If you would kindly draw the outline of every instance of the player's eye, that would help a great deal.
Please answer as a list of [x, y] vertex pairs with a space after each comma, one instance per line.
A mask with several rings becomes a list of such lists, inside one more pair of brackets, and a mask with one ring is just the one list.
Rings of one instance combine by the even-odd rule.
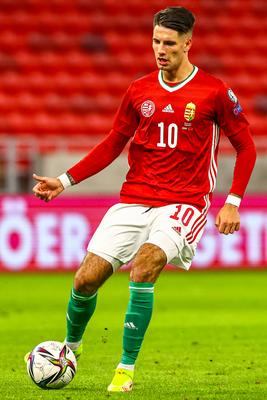
[[174, 46], [176, 43], [172, 41], [167, 41], [163, 43], [166, 45], [169, 46]]

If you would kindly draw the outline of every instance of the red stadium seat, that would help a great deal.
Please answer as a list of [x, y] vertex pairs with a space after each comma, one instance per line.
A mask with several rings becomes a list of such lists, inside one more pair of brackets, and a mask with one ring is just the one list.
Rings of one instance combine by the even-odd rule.
[[95, 110], [104, 112], [105, 115], [114, 115], [121, 101], [121, 100], [120, 96], [116, 97], [110, 92], [111, 93], [103, 93], [99, 94], [94, 98]]
[[57, 94], [53, 93], [50, 93], [43, 97], [43, 109], [49, 114], [51, 114], [58, 115], [62, 113], [66, 113], [68, 110], [68, 100], [65, 96], [61, 96]]
[[[8, 119], [5, 123], [0, 114], [0, 131], [17, 132], [52, 135], [68, 133], [73, 134], [105, 134], [110, 129], [113, 115], [125, 91], [132, 80], [156, 69], [151, 43], [152, 23], [152, 15], [162, 8], [162, 0], [128, 0], [123, 3], [116, 0], [78, 0], [74, 1], [62, 0], [1, 0], [0, 5], [0, 32], [1, 36], [0, 67], [1, 79], [0, 110]], [[245, 7], [242, 0], [222, 1], [207, 0], [203, 1], [194, 0], [183, 3], [197, 14], [196, 33], [191, 51], [191, 58], [194, 63], [226, 80], [238, 95], [244, 108], [253, 116], [256, 112], [252, 100], [258, 93], [267, 94], [266, 67], [267, 42], [263, 33], [267, 28], [267, 9], [265, 0], [247, 0]], [[255, 122], [256, 130], [259, 129], [259, 123]]]
[[47, 113], [42, 112], [35, 114], [36, 115], [32, 117], [32, 131], [41, 134], [48, 134], [61, 133], [63, 132], [59, 132], [59, 117], [57, 116], [47, 114]]
[[10, 30], [6, 30], [1, 33], [0, 47], [1, 51], [8, 53], [13, 53], [17, 51], [20, 51], [26, 44], [26, 36], [21, 34], [19, 35], [15, 34], [15, 32]]
[[51, 74], [55, 74], [63, 70], [65, 66], [63, 57], [59, 54], [55, 52], [48, 51], [39, 54], [35, 56], [37, 58], [38, 66], [39, 71], [40, 71], [49, 76]]
[[57, 118], [58, 129], [60, 129], [60, 133], [63, 134], [69, 134], [74, 135], [82, 133], [85, 133], [85, 127], [83, 123], [81, 118], [72, 114], [68, 113], [63, 114], [59, 117], [61, 118]]
[[71, 13], [64, 15], [64, 16], [61, 20], [62, 26], [62, 30], [67, 33], [72, 34], [79, 34], [90, 31], [89, 16], [85, 15], [81, 13]]
[[79, 115], [83, 115], [96, 110], [97, 108], [97, 102], [95, 98], [90, 96], [80, 94], [76, 94], [68, 99], [69, 111], [75, 114]]
[[35, 72], [33, 73], [28, 75], [27, 78], [26, 82], [28, 87], [29, 92], [32, 93], [42, 96], [47, 93], [55, 90], [55, 82], [53, 78], [53, 76], [48, 76], [40, 72]]
[[14, 108], [14, 98], [11, 96], [7, 94], [6, 94], [0, 92], [0, 114], [4, 114], [12, 112]]
[[101, 113], [102, 114], [98, 114], [95, 113], [91, 114], [85, 115], [83, 119], [84, 133], [88, 133], [94, 135], [103, 135], [108, 133], [112, 127], [112, 123], [113, 121], [112, 117], [106, 116]]
[[1, 78], [1, 88], [2, 92], [7, 94], [8, 95], [15, 95], [20, 92], [28, 89], [28, 82], [26, 81], [24, 76], [18, 73], [14, 72], [5, 72], [7, 73], [2, 73]]
[[36, 19], [36, 20], [38, 24], [38, 28], [34, 30], [40, 33], [50, 34], [54, 32], [56, 32], [62, 29], [62, 25], [64, 18], [63, 19], [59, 17], [56, 13], [49, 12], [43, 13], [37, 14]]
[[22, 73], [31, 73], [39, 70], [39, 66], [40, 66], [37, 58], [36, 55], [30, 53], [24, 50], [19, 52], [15, 55], [15, 59], [19, 69]]
[[16, 97], [15, 102], [15, 106], [17, 111], [23, 114], [31, 115], [41, 111], [43, 106], [42, 101], [42, 99], [38, 96], [33, 95], [27, 92], [23, 92], [18, 96]]
[[[106, 10], [106, 8], [109, 1], [110, 0], [98, 0], [97, 2], [90, 0], [77, 0], [75, 1], [76, 9], [83, 13], [86, 13], [91, 14], [96, 12], [100, 9], [103, 9], [104, 5]], [[119, 3], [116, 1], [112, 0], [114, 4], [115, 8], [116, 7], [116, 3]]]
[[13, 71], [17, 72], [19, 70], [19, 66], [16, 59], [14, 54], [0, 53], [0, 73], [4, 73], [6, 72]]
[[119, 71], [115, 72], [110, 72], [110, 73], [106, 75], [105, 80], [107, 84], [107, 92], [108, 92], [115, 95], [116, 96], [121, 96], [131, 83], [131, 80], [129, 76], [125, 74], [122, 75]]
[[76, 50], [76, 51], [66, 53], [66, 54], [60, 56], [62, 61], [65, 67], [60, 69], [64, 69], [67, 71], [71, 74], [75, 75], [77, 74], [84, 73], [92, 68], [92, 62], [96, 59], [94, 58], [99, 57], [99, 55], [91, 56], [85, 53], [80, 52]]
[[94, 96], [98, 93], [100, 93], [108, 90], [108, 86], [107, 81], [106, 81], [101, 73], [88, 72], [76, 77], [79, 84], [81, 88], [81, 93], [92, 96]]
[[12, 26], [12, 30], [18, 34], [24, 34], [28, 32], [34, 31], [39, 29], [39, 24], [40, 22], [37, 16], [35, 17], [34, 17], [29, 13], [22, 11], [19, 10], [15, 12], [10, 14], [6, 14], [6, 18]]
[[6, 133], [22, 134], [26, 133], [26, 134], [38, 132], [34, 130], [33, 123], [33, 117], [26, 114], [22, 114], [17, 112], [16, 113], [14, 109], [14, 112], [8, 116], [9, 129]]

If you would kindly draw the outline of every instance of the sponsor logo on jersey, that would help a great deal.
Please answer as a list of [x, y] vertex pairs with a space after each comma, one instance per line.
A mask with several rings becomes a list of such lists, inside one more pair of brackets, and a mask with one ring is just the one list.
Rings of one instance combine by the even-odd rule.
[[170, 113], [174, 113], [174, 111], [171, 104], [169, 104], [164, 108], [163, 107], [162, 112]]
[[151, 117], [154, 114], [155, 110], [155, 106], [154, 102], [150, 100], [147, 100], [143, 102], [141, 106], [141, 111], [143, 116], [149, 118], [147, 117]]
[[194, 103], [191, 102], [186, 105], [184, 113], [184, 117], [186, 121], [191, 121], [195, 118], [196, 106]]
[[228, 96], [233, 103], [237, 103], [238, 101], [237, 97], [234, 93], [232, 89], [229, 88], [227, 94], [228, 92]]

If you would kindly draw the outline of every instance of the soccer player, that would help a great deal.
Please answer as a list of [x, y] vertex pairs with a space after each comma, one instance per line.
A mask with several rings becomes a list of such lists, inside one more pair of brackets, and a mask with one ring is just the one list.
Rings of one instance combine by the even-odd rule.
[[195, 18], [190, 11], [182, 7], [170, 7], [154, 15], [153, 48], [158, 70], [135, 81], [130, 85], [115, 116], [113, 127], [109, 134], [79, 162], [57, 178], [34, 176], [37, 182], [33, 190], [36, 196], [46, 201], [52, 200], [67, 188], [97, 173], [110, 164], [118, 156], [129, 140], [129, 170], [120, 193], [120, 202], [109, 209], [89, 243], [87, 253], [76, 275], [67, 310], [67, 329], [66, 342], [79, 358], [82, 350], [82, 337], [86, 327], [95, 310], [98, 288], [122, 265], [132, 260], [130, 276], [130, 297], [124, 323], [122, 356], [107, 391], [130, 391], [133, 386], [134, 366], [152, 315], [154, 285], [165, 264], [170, 263], [189, 270], [197, 245], [202, 235], [216, 180], [219, 137], [221, 127], [236, 151], [236, 160], [231, 188], [224, 204], [216, 218], [216, 225], [220, 234], [232, 234], [240, 228], [239, 206], [254, 166], [256, 155], [248, 124], [237, 97], [225, 83], [203, 71], [189, 61], [188, 55], [192, 42], [192, 34]]

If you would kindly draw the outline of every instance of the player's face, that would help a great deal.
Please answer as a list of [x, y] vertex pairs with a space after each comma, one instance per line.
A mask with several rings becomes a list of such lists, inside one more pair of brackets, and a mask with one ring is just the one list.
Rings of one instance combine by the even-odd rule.
[[179, 34], [177, 31], [157, 25], [155, 25], [153, 33], [153, 48], [158, 68], [169, 73], [174, 72], [179, 69], [180, 66], [185, 59], [187, 60], [187, 55], [188, 51], [191, 46], [191, 39], [190, 35], [184, 34]]

